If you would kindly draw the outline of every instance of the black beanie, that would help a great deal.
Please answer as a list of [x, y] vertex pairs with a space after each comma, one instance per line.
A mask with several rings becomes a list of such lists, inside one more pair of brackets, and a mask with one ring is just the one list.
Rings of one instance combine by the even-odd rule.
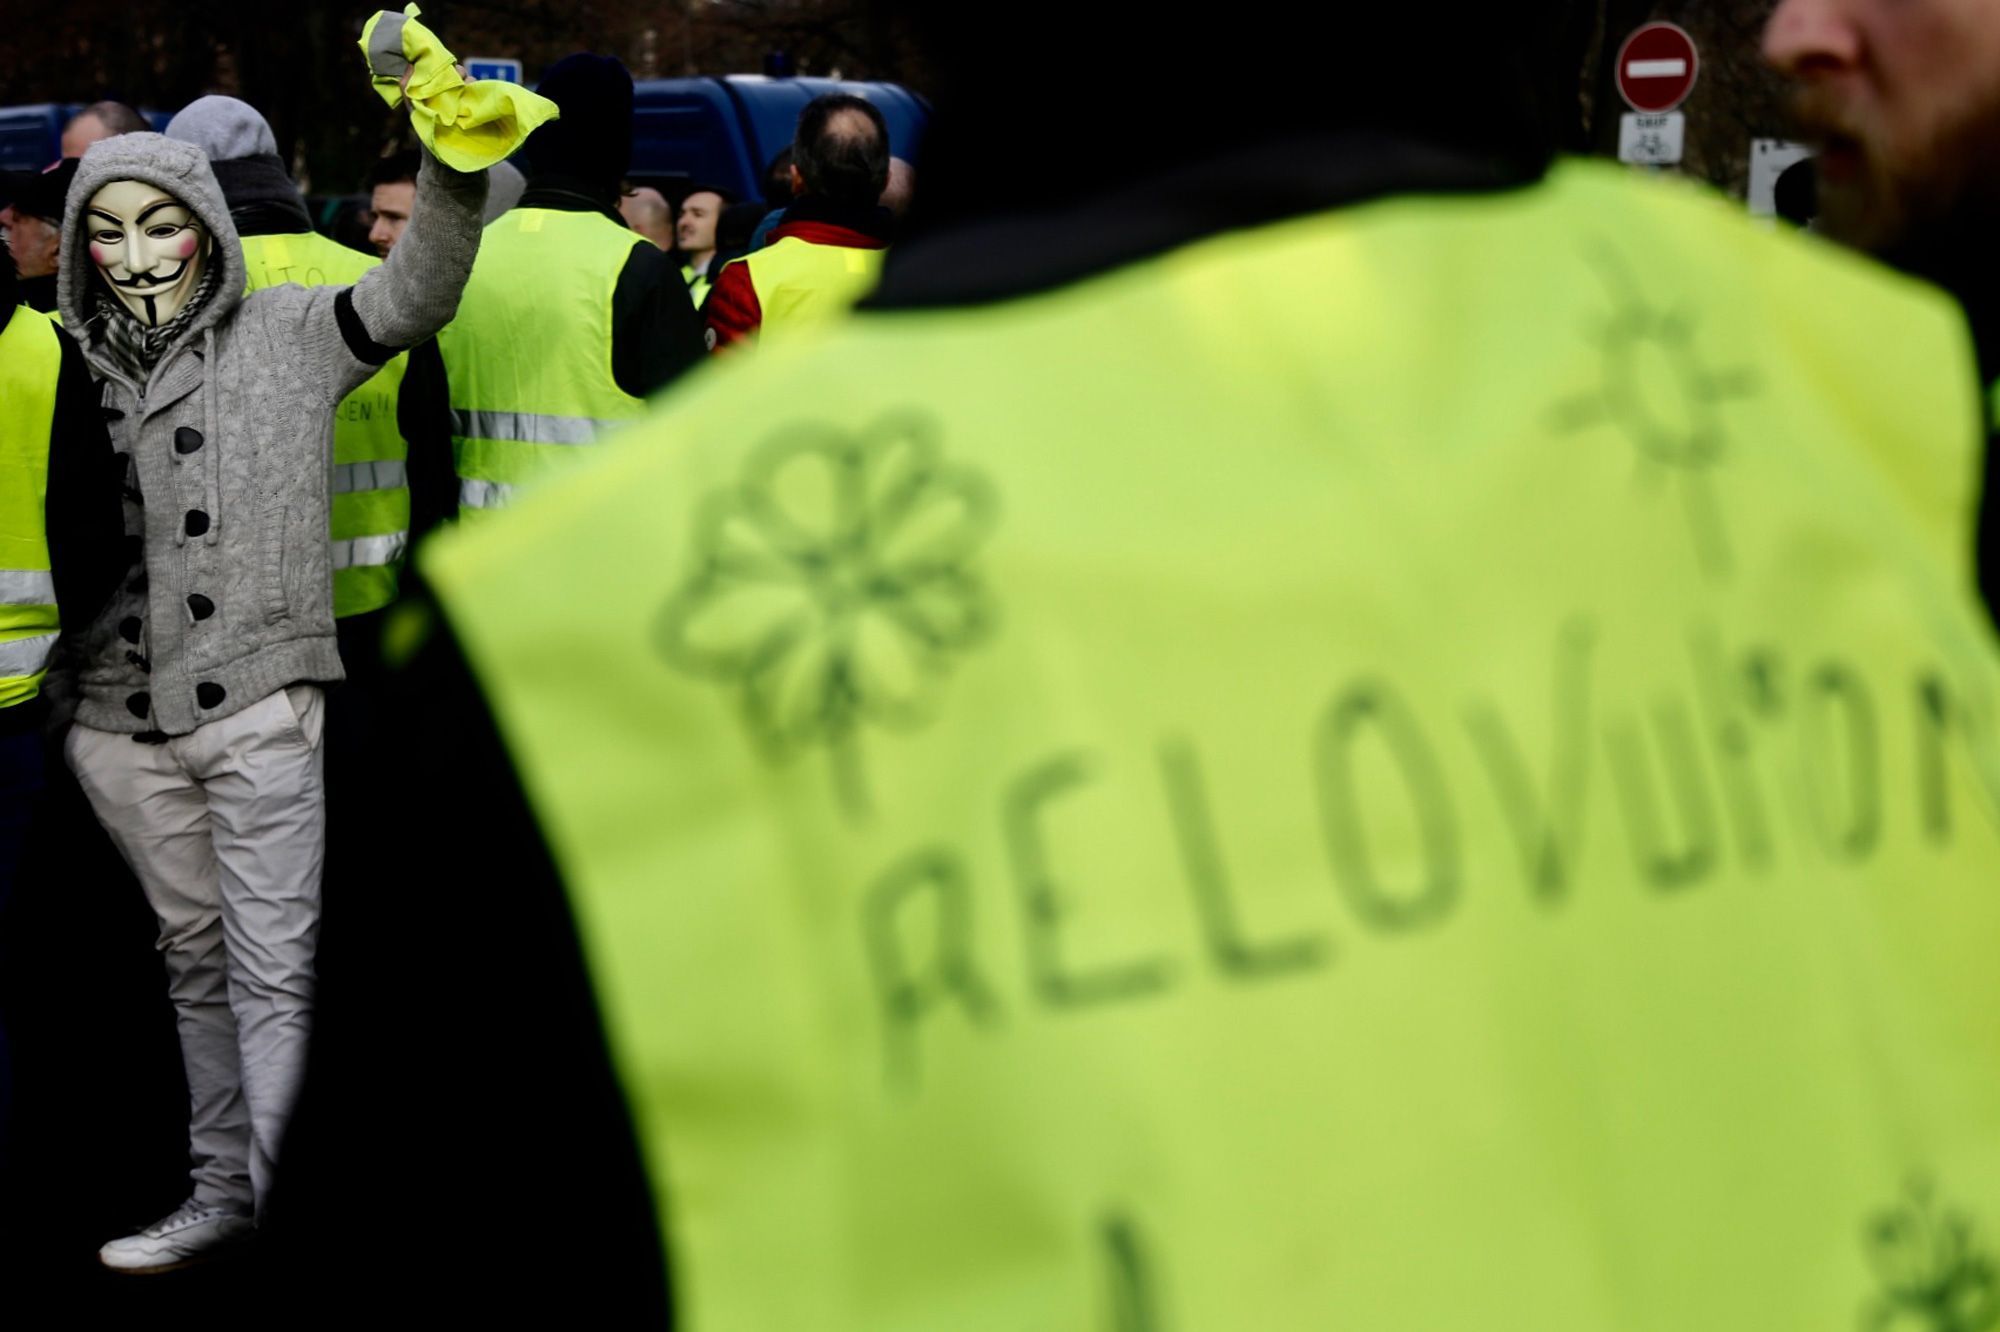
[[545, 123], [526, 140], [525, 150], [533, 176], [554, 172], [584, 180], [613, 194], [629, 169], [632, 145], [634, 96], [632, 78], [623, 64], [615, 58], [581, 53], [566, 57], [549, 68], [535, 90], [556, 103], [562, 112], [559, 119]]

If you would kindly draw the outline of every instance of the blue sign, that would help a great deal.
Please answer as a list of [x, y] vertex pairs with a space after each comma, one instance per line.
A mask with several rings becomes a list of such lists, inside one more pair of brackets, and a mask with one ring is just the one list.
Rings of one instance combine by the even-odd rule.
[[485, 57], [465, 57], [463, 62], [470, 80], [499, 80], [518, 84], [522, 83], [522, 64], [518, 59]]

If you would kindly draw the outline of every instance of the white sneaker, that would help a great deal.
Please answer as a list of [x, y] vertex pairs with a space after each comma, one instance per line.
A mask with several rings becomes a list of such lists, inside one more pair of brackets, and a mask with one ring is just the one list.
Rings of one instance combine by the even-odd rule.
[[98, 1251], [102, 1265], [120, 1272], [146, 1274], [169, 1271], [205, 1261], [250, 1237], [256, 1225], [251, 1217], [222, 1206], [199, 1203], [191, 1198], [173, 1213], [136, 1233], [107, 1243]]

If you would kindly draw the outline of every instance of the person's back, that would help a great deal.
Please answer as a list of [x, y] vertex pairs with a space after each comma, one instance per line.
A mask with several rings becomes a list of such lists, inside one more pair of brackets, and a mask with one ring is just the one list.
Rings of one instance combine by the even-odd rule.
[[790, 173], [797, 192], [767, 244], [725, 264], [716, 275], [704, 313], [712, 349], [754, 340], [762, 345], [789, 340], [840, 318], [874, 287], [880, 276], [893, 219], [879, 204], [890, 170], [888, 130], [880, 112], [865, 100], [846, 94], [826, 94], [812, 100], [800, 114]]
[[554, 211], [521, 205], [489, 224], [458, 318], [440, 336], [451, 392], [461, 511], [504, 506], [516, 492], [573, 462], [574, 446], [591, 443], [614, 425], [639, 415], [644, 401], [618, 387], [601, 352], [611, 343], [613, 293], [623, 264], [641, 238], [596, 213]]
[[[1150, 247], [1115, 215], [1073, 217], [1065, 234], [1135, 236], [1133, 257], [1058, 281], [999, 225], [892, 273], [874, 306], [816, 342], [686, 386], [591, 470], [527, 506], [511, 532], [462, 532], [422, 560], [521, 777], [531, 815], [568, 893], [690, 1326], [1438, 1327], [1527, 1319], [1539, 1328], [1848, 1326], [1976, 1289], [1986, 1250], [1927, 1248], [1932, 1237], [2000, 1226], [1997, 930], [1995, 660], [1969, 580], [1977, 399], [1964, 327], [1941, 296], [1813, 244], [1761, 232], [1719, 202], [1582, 164], [1504, 188], [1493, 174], [1385, 152], [1412, 169], [1345, 175], [1315, 203], [1286, 157], [1292, 215], [1206, 241]], [[1194, 174], [1181, 198], [1243, 197], [1254, 181]]]
[[576, 464], [584, 446], [643, 410], [643, 398], [701, 356], [699, 324], [678, 273], [664, 253], [625, 226], [616, 208], [631, 149], [631, 78], [615, 60], [579, 55], [557, 62], [543, 82], [543, 92], [562, 107], [562, 118], [540, 128], [525, 147], [535, 172], [518, 205], [489, 223], [456, 319], [439, 337], [450, 393], [461, 515], [504, 506], [520, 491]]

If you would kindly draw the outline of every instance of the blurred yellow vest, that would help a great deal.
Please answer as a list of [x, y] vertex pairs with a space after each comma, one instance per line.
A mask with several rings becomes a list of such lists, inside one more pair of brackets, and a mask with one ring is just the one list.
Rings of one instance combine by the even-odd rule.
[[0, 336], [0, 708], [16, 706], [36, 697], [59, 634], [59, 621], [46, 532], [46, 501], [51, 437], [62, 349], [54, 320], [23, 306], [15, 306]]
[[1970, 340], [1947, 299], [1820, 244], [1762, 232], [1719, 199], [1569, 163], [1518, 192], [1389, 199], [1233, 233], [1014, 302], [861, 314], [809, 348], [777, 349], [692, 377], [591, 469], [525, 504], [504, 531], [460, 533], [426, 551], [426, 570], [489, 701], [566, 884], [666, 1231], [683, 1325], [692, 1329], [1729, 1329], [1992, 1326], [2000, 1245], [2000, 674], [1969, 558], [1981, 456]]

